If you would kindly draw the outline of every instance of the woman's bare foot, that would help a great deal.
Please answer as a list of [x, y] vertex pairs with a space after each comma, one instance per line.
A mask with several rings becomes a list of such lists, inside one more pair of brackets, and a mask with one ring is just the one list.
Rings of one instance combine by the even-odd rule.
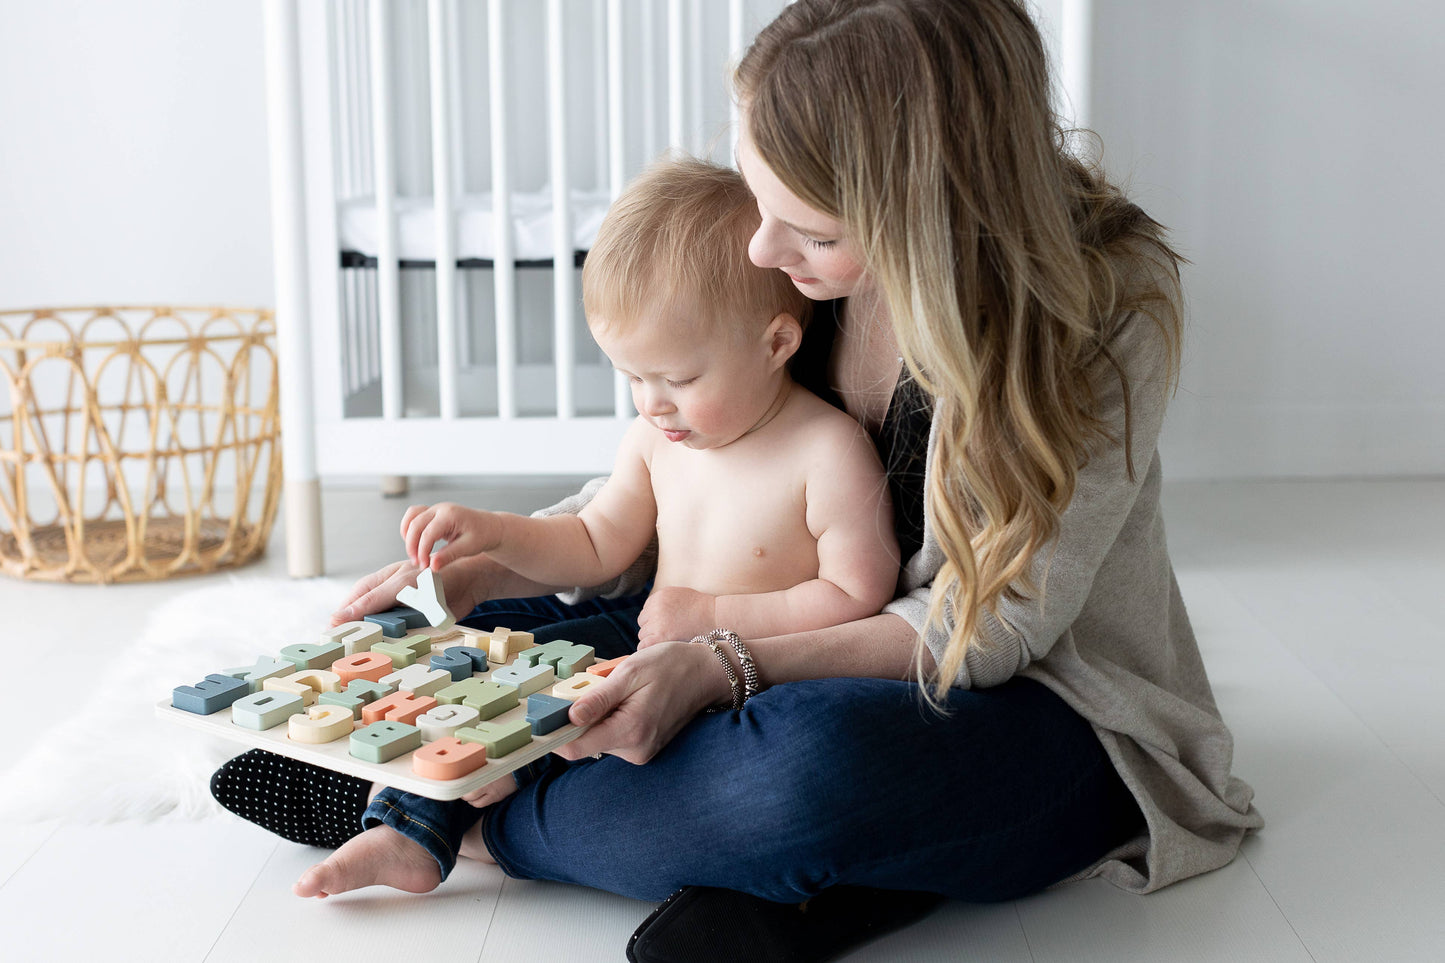
[[441, 882], [440, 870], [434, 858], [420, 845], [388, 826], [382, 825], [367, 830], [345, 843], [327, 859], [304, 873], [292, 888], [297, 896], [320, 898], [372, 885], [383, 885], [413, 893], [426, 893], [436, 888]]

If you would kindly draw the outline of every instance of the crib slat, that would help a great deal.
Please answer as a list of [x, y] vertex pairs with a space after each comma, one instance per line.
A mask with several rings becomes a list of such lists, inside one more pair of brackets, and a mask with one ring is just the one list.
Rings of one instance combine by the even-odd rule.
[[622, 0], [607, 0], [606, 60], [607, 68], [606, 82], [607, 92], [608, 143], [609, 151], [608, 168], [610, 197], [614, 199], [619, 195], [626, 181], [624, 129], [623, 20]]
[[493, 210], [495, 302], [495, 323], [497, 366], [498, 416], [503, 421], [515, 419], [517, 414], [515, 380], [516, 366], [516, 276], [510, 195], [511, 189], [508, 156], [508, 79], [507, 75], [504, 7], [507, 0], [491, 0], [488, 11], [488, 42]]
[[645, 160], [651, 162], [657, 152], [657, 71], [656, 66], [657, 50], [655, 0], [643, 0], [642, 11], [642, 98], [644, 107], [643, 120], [643, 151]]
[[[622, 0], [608, 0], [607, 15], [608, 118], [610, 155], [609, 164], [609, 197], [615, 200], [624, 187], [626, 179], [624, 147], [623, 78], [623, 43]], [[620, 418], [631, 418], [629, 382], [618, 372], [614, 372], [614, 413]]]
[[455, 19], [453, 5], [449, 0], [429, 0], [430, 79], [434, 212], [436, 232], [436, 305], [439, 401], [440, 417], [446, 421], [458, 416], [456, 329], [457, 325], [457, 272], [453, 154], [453, 90], [448, 37], [454, 32]]
[[668, 0], [668, 36], [667, 43], [668, 65], [668, 106], [669, 110], [668, 147], [679, 150], [685, 149], [685, 81], [683, 65], [684, 17], [684, 8], [682, 0]]
[[1061, 115], [1070, 119], [1071, 127], [1083, 129], [1089, 126], [1090, 90], [1089, 83], [1092, 46], [1092, 0], [1063, 0], [1060, 16], [1060, 67], [1062, 92], [1065, 103], [1060, 106]]
[[573, 244], [571, 236], [571, 209], [567, 151], [564, 24], [561, 0], [549, 0], [547, 33], [549, 77], [549, 123], [553, 218], [554, 359], [556, 376], [557, 416], [564, 419], [575, 417], [575, 402], [573, 397], [572, 374], [575, 363], [575, 350], [572, 321], [574, 292], [573, 277]]
[[356, 165], [355, 189], [359, 197], [373, 192], [374, 172], [372, 153], [370, 149], [371, 129], [370, 67], [366, 51], [369, 40], [366, 34], [366, 0], [350, 0], [348, 7], [350, 15], [348, 20], [349, 32], [347, 47], [351, 53], [351, 80], [353, 93], [351, 106], [353, 121], [351, 146]]
[[[465, 158], [466, 130], [463, 117], [463, 85], [460, 53], [464, 31], [460, 6], [456, 0], [449, 0], [450, 12], [447, 46], [449, 66], [447, 84], [452, 93], [450, 100], [450, 124], [453, 131], [451, 169], [454, 173], [454, 196], [461, 197], [467, 193]], [[455, 350], [458, 365], [469, 365], [473, 356], [472, 345], [473, 325], [470, 316], [469, 283], [468, 271], [457, 270], [455, 289], [457, 320], [455, 335]], [[454, 232], [460, 229], [454, 224]]]
[[340, 43], [343, 11], [336, 2], [299, 4], [297, 10], [301, 45], [301, 108], [303, 118], [323, 118], [305, 125], [306, 204], [308, 289], [312, 322], [313, 400], [318, 425], [342, 418], [346, 399], [356, 388], [359, 374], [353, 334], [347, 330], [354, 313], [345, 302], [347, 280], [355, 273], [341, 270], [338, 259], [338, 202], [349, 176], [344, 83], [345, 51]]
[[340, 54], [339, 74], [343, 78], [339, 85], [343, 101], [340, 112], [342, 124], [341, 143], [341, 163], [344, 196], [348, 198], [358, 196], [361, 192], [360, 164], [363, 151], [359, 150], [358, 123], [360, 87], [357, 65], [355, 11], [353, 3], [343, 0], [337, 6], [340, 23], [337, 47]]
[[703, 115], [703, 28], [704, 10], [699, 0], [690, 0], [689, 7], [688, 35], [689, 53], [687, 60], [690, 70], [688, 81], [690, 109], [688, 113], [691, 126], [689, 139], [691, 152], [699, 156], [703, 154], [706, 134], [701, 123]]
[[[727, 65], [728, 71], [734, 70], [744, 52], [745, 39], [744, 28], [744, 0], [729, 0], [729, 59]], [[734, 163], [739, 133], [739, 113], [737, 99], [729, 93], [730, 142], [731, 148], [728, 159], [729, 163]]]
[[403, 412], [403, 384], [399, 284], [399, 269], [395, 199], [396, 180], [392, 130], [392, 77], [388, 4], [383, 0], [372, 0], [370, 11], [371, 95], [375, 191], [378, 231], [378, 292], [380, 323], [382, 410], [384, 419], [399, 419]]
[[592, 54], [594, 107], [593, 116], [596, 132], [592, 139], [596, 153], [595, 158], [597, 183], [599, 187], [607, 181], [613, 140], [610, 125], [603, 127], [609, 115], [610, 81], [610, 31], [608, 25], [612, 0], [594, 0], [594, 21]]

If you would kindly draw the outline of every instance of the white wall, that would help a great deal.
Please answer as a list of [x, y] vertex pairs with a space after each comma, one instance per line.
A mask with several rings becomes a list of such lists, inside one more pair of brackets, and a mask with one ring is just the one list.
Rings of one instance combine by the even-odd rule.
[[1093, 125], [1104, 139], [1106, 168], [1132, 182], [1137, 198], [1166, 225], [1193, 265], [1186, 278], [1193, 309], [1181, 391], [1174, 404], [1163, 447], [1168, 476], [1437, 474], [1445, 472], [1445, 313], [1439, 282], [1445, 224], [1445, 125], [1441, 124], [1441, 96], [1445, 91], [1445, 10], [1416, 0], [1215, 0], [1188, 3], [1154, 0], [1096, 0]]
[[[1183, 386], [1165, 432], [1166, 472], [1172, 477], [1445, 473], [1445, 313], [1431, 284], [1445, 210], [1439, 95], [1445, 88], [1445, 12], [1411, 0], [1216, 0], [1210, 3], [1096, 0], [1093, 122], [1106, 141], [1106, 166], [1124, 177], [1194, 262], [1188, 276], [1192, 310]], [[0, 307], [116, 302], [269, 304], [271, 297], [260, 4], [251, 0], [48, 0], [0, 0]]]
[[260, 4], [254, 0], [44, 0], [0, 0], [0, 308], [107, 303], [139, 303], [268, 305], [272, 299]]

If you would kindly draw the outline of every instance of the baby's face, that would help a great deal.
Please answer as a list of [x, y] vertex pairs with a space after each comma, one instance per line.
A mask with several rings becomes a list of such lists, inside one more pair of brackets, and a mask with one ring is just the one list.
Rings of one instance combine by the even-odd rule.
[[774, 363], [771, 341], [762, 325], [757, 327], [756, 337], [745, 337], [675, 318], [660, 317], [637, 321], [622, 333], [604, 322], [593, 326], [594, 338], [617, 370], [629, 378], [634, 404], [642, 417], [663, 433], [667, 441], [695, 449], [721, 448], [750, 432], [768, 417], [782, 382], [778, 372], [784, 362]]

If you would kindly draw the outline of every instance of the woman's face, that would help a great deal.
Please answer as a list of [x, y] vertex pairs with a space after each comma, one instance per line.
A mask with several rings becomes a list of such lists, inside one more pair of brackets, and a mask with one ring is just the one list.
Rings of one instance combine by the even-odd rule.
[[742, 132], [737, 149], [737, 162], [741, 172], [757, 200], [761, 223], [749, 245], [749, 258], [759, 267], [780, 269], [786, 273], [800, 291], [811, 299], [822, 300], [849, 296], [857, 292], [864, 279], [864, 272], [851, 239], [845, 235], [841, 223], [809, 206], [790, 191], [756, 153], [747, 134], [746, 114], [741, 119]]

